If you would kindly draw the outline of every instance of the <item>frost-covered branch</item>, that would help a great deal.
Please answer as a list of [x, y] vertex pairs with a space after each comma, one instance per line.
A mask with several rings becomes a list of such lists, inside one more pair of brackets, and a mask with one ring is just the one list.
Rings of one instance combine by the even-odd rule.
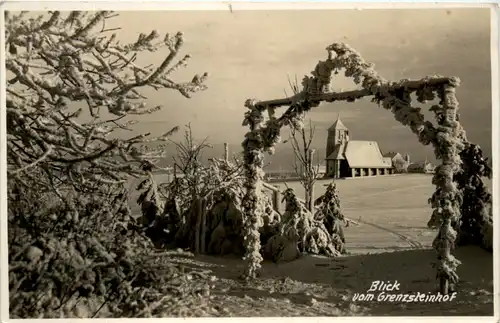
[[[146, 134], [121, 140], [112, 139], [116, 129], [129, 130], [134, 121], [124, 119], [129, 116], [153, 113], [162, 107], [146, 105], [146, 97], [138, 91], [144, 87], [175, 90], [186, 97], [207, 87], [203, 84], [208, 74], [196, 76], [190, 81], [178, 82], [171, 79], [173, 72], [186, 65], [190, 55], [177, 59], [183, 44], [182, 32], [172, 36], [168, 34], [162, 39], [157, 31], [141, 34], [135, 43], [121, 44], [117, 39], [117, 34], [105, 28], [107, 21], [117, 15], [111, 12], [71, 12], [65, 15], [58, 11], [27, 19], [26, 13], [14, 14], [7, 12], [5, 40], [7, 79], [8, 85], [7, 96], [8, 172], [10, 176], [17, 176], [36, 165], [56, 170], [66, 181], [87, 179], [103, 181], [121, 181], [131, 174], [141, 173], [137, 163], [144, 159], [140, 144], [151, 141], [165, 141], [173, 131], [154, 138]], [[166, 50], [166, 58], [157, 66], [142, 67], [136, 64], [137, 57], [143, 52]], [[104, 110], [117, 117], [104, 121], [99, 117]], [[74, 108], [78, 101], [80, 108]]]
[[183, 141], [179, 142], [171, 140], [169, 141], [176, 146], [177, 155], [173, 157], [174, 163], [174, 167], [183, 174], [182, 182], [185, 182], [186, 186], [191, 192], [192, 197], [194, 198], [202, 194], [203, 188], [203, 181], [204, 177], [202, 174], [208, 170], [202, 163], [201, 158], [202, 160], [204, 149], [213, 147], [207, 142], [208, 137], [196, 143], [190, 123], [186, 127]]
[[319, 164], [314, 165], [314, 156], [315, 150], [311, 147], [315, 132], [315, 128], [313, 125], [311, 120], [309, 120], [309, 125], [308, 130], [304, 127], [300, 129], [290, 127], [290, 141], [294, 154], [294, 170], [305, 190], [306, 206], [310, 212], [314, 212], [313, 203], [314, 186], [319, 176]]

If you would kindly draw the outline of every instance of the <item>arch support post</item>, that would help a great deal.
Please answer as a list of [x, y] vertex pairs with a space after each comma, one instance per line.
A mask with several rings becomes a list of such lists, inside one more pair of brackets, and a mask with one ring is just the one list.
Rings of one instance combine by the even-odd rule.
[[438, 260], [436, 266], [440, 289], [440, 293], [445, 295], [454, 289], [454, 285], [458, 282], [458, 276], [456, 271], [461, 262], [452, 255], [452, 251], [455, 245], [455, 241], [457, 237], [457, 233], [454, 228], [455, 224], [459, 221], [462, 201], [462, 195], [453, 177], [461, 170], [461, 162], [460, 153], [463, 148], [463, 140], [464, 132], [457, 119], [458, 103], [455, 94], [455, 85], [450, 85], [445, 85], [440, 92], [442, 107], [436, 114], [439, 126], [437, 129], [436, 140], [436, 156], [442, 159], [442, 164], [437, 167], [435, 174], [433, 178], [433, 182], [436, 186], [436, 193], [433, 199], [433, 206], [440, 219], [439, 232], [433, 243], [438, 255]]
[[[246, 267], [243, 277], [247, 279], [252, 279], [257, 277], [263, 258], [260, 252], [260, 229], [263, 225], [263, 216], [264, 209], [263, 201], [264, 157], [264, 153], [273, 154], [275, 145], [280, 141], [280, 131], [283, 126], [292, 125], [297, 128], [301, 128], [304, 113], [313, 107], [318, 106], [319, 102], [313, 103], [303, 100], [292, 103], [285, 113], [279, 118], [275, 116], [275, 107], [249, 99], [244, 105], [249, 109], [245, 114], [243, 125], [250, 127], [242, 144], [244, 151], [245, 195], [243, 199], [244, 229], [245, 235], [244, 239]], [[264, 117], [266, 110], [268, 117]]]
[[[379, 76], [371, 64], [367, 63], [355, 50], [342, 43], [335, 43], [327, 47], [328, 57], [325, 61], [319, 61], [310, 76], [305, 76], [302, 81], [303, 90], [291, 97], [258, 102], [248, 99], [245, 105], [249, 110], [245, 113], [244, 126], [249, 126], [249, 130], [243, 143], [246, 181], [245, 185], [246, 193], [243, 203], [244, 208], [246, 257], [248, 264], [246, 276], [250, 278], [255, 277], [261, 261], [259, 229], [262, 225], [261, 188], [263, 181], [263, 152], [272, 152], [273, 146], [279, 141], [280, 127], [300, 124], [304, 113], [324, 102], [345, 101], [349, 103], [367, 96], [373, 96], [372, 102], [393, 113], [396, 120], [409, 127], [423, 145], [433, 144], [436, 157], [443, 162], [437, 167], [432, 182], [437, 189], [430, 200], [434, 210], [428, 225], [438, 227], [439, 231], [433, 243], [438, 256], [435, 264], [442, 294], [448, 294], [458, 281], [456, 270], [460, 263], [452, 254], [457, 236], [455, 229], [460, 219], [463, 200], [463, 189], [457, 185], [457, 177], [463, 172], [461, 154], [468, 143], [463, 129], [458, 120], [458, 102], [454, 92], [459, 83], [459, 79], [454, 77], [428, 76], [419, 80], [410, 80], [404, 79], [398, 82], [391, 82]], [[332, 74], [337, 74], [343, 69], [345, 76], [352, 77], [355, 83], [362, 87], [358, 90], [339, 92], [330, 92], [329, 87]], [[416, 94], [418, 103], [424, 103], [439, 98], [441, 103], [430, 108], [436, 115], [437, 126], [426, 120], [420, 108], [412, 107], [411, 93]], [[283, 106], [290, 107], [279, 117], [274, 116], [274, 109]], [[467, 176], [474, 177], [482, 184], [480, 177], [485, 171], [475, 170]], [[264, 113], [267, 109], [270, 117], [264, 121]], [[486, 197], [477, 197], [487, 203], [491, 200]], [[470, 153], [477, 157], [481, 157], [480, 151]], [[359, 176], [363, 176], [364, 169], [359, 168]], [[357, 176], [356, 170], [352, 169], [352, 177]]]
[[256, 278], [263, 259], [260, 253], [260, 234], [259, 230], [262, 225], [262, 211], [260, 206], [261, 200], [263, 175], [264, 157], [264, 146], [263, 139], [261, 135], [261, 127], [264, 120], [263, 112], [248, 101], [246, 105], [250, 110], [245, 114], [245, 120], [242, 125], [248, 125], [249, 129], [243, 142], [244, 156], [244, 170], [245, 178], [244, 187], [246, 192], [242, 202], [243, 206], [244, 222], [244, 229], [245, 235], [244, 240], [244, 244], [246, 252], [244, 258], [247, 264], [243, 278], [249, 279]]

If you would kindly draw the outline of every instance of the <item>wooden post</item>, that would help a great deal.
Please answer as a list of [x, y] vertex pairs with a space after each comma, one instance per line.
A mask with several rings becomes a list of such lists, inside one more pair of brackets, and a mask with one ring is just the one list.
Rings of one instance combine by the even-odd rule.
[[443, 295], [448, 295], [449, 291], [449, 281], [444, 277], [440, 277], [440, 293]]
[[199, 255], [200, 251], [200, 233], [201, 229], [202, 209], [202, 205], [201, 199], [197, 198], [196, 199], [194, 203], [195, 203], [196, 220], [195, 235], [195, 248], [194, 253]]
[[226, 162], [229, 161], [229, 152], [228, 143], [224, 143], [224, 159]]
[[[314, 171], [313, 164], [314, 149], [310, 149], [308, 153], [309, 153], [308, 164], [310, 175], [311, 177], [310, 179], [313, 183], [315, 179], [314, 177], [313, 179], [313, 175], [315, 178], [316, 174]], [[314, 213], [314, 182], [312, 186], [311, 184], [309, 188], [308, 205], [306, 206], [311, 213]], [[337, 171], [336, 171], [338, 174], [338, 164], [337, 167]]]
[[206, 211], [207, 203], [206, 199], [203, 199], [202, 203], [201, 204], [201, 239], [200, 250], [201, 254], [205, 254], [206, 250], [206, 217], [207, 209]]
[[309, 204], [310, 202], [309, 208], [310, 212], [314, 214], [314, 205], [315, 189], [314, 185], [311, 185], [310, 190], [310, 195]]
[[280, 213], [280, 193], [278, 188], [277, 186], [275, 191], [274, 189], [272, 192], [272, 200], [273, 208], [276, 212]]

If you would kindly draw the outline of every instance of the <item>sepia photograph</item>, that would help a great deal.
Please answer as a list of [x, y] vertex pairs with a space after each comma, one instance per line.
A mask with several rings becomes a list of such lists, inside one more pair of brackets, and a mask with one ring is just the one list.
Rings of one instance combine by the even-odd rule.
[[125, 5], [112, 10], [96, 7], [34, 10], [2, 7], [2, 143], [2, 228], [2, 310], [2, 319], [222, 317], [285, 317], [444, 316], [493, 317], [499, 290], [494, 291], [494, 270], [493, 207], [494, 136], [499, 136], [491, 113], [498, 103], [497, 77], [498, 43], [493, 6], [444, 7], [436, 5], [377, 8], [313, 6], [295, 9], [226, 5], [209, 10], [186, 5], [186, 9], [128, 10]]

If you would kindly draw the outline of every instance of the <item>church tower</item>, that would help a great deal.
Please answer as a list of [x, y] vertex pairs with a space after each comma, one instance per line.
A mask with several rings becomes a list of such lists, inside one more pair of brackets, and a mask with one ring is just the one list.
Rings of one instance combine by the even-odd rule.
[[336, 121], [333, 124], [328, 130], [327, 144], [326, 151], [326, 158], [328, 158], [334, 151], [337, 146], [347, 143], [349, 140], [349, 132], [348, 128], [344, 125], [340, 119], [340, 116], [338, 116]]

